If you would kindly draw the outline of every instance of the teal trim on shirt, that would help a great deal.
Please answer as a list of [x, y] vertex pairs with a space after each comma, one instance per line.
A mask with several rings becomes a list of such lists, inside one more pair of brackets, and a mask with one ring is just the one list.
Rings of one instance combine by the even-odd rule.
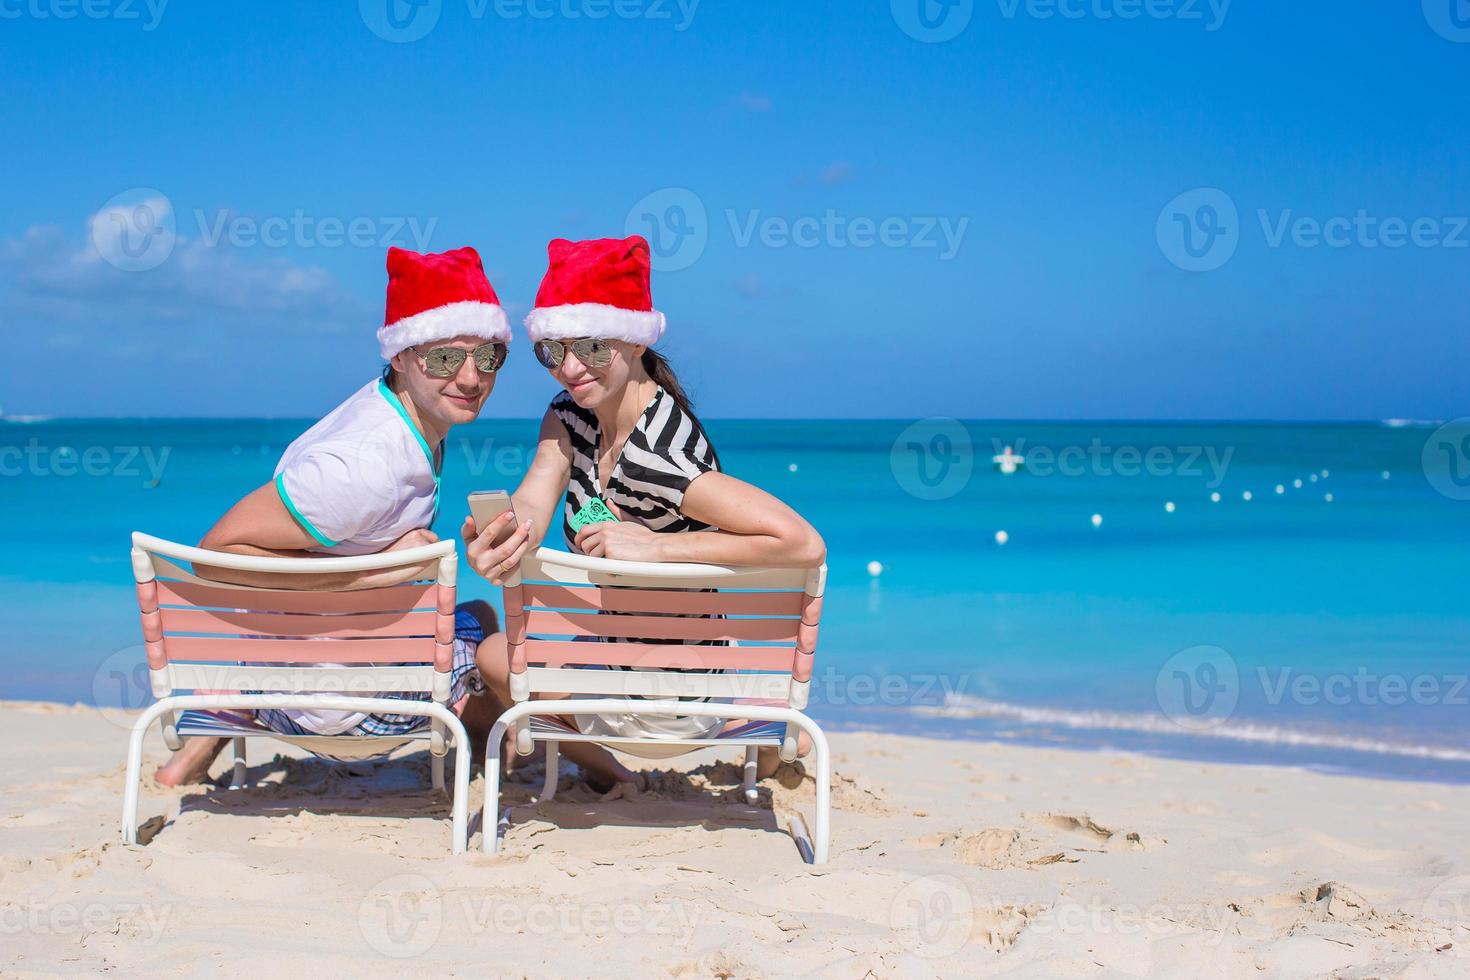
[[436, 460], [435, 456], [422, 434], [412, 420], [398, 397], [384, 381], [378, 380], [378, 390], [381, 396], [393, 407], [416, 440], [425, 454], [430, 466], [431, 473], [435, 481], [435, 493], [434, 514], [437, 519], [441, 482], [442, 460]]
[[332, 541], [323, 536], [308, 519], [301, 514], [290, 498], [284, 484], [284, 472], [277, 475], [274, 482], [280, 498], [293, 518], [317, 541], [323, 546], [329, 548], [337, 546], [340, 542]]

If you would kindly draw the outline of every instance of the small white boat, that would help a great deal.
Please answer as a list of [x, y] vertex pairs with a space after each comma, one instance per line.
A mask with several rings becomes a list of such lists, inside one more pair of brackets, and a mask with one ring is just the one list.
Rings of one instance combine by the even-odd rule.
[[1024, 464], [1024, 457], [1016, 454], [1011, 446], [1006, 446], [1003, 452], [993, 457], [992, 461], [1000, 472], [1005, 475], [1014, 475]]

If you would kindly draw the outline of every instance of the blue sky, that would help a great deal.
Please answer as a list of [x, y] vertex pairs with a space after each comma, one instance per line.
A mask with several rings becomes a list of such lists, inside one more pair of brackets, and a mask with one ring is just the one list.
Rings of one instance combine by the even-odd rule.
[[[477, 247], [516, 322], [536, 293], [547, 239], [649, 232], [662, 254], [653, 292], [670, 323], [666, 347], [708, 416], [1337, 419], [1464, 415], [1470, 359], [1470, 3], [1460, 0], [1382, 4], [1184, 0], [834, 0], [776, 3], [679, 0], [416, 0], [393, 0], [402, 30], [390, 27], [387, 0], [218, 4], [128, 0], [0, 0], [0, 79], [7, 164], [0, 200], [0, 318], [9, 347], [0, 367], [0, 411], [10, 414], [311, 416], [327, 410], [376, 371], [385, 246]], [[553, 390], [521, 342], [488, 408], [514, 418], [539, 414]], [[153, 218], [147, 239], [120, 240], [116, 218]]]

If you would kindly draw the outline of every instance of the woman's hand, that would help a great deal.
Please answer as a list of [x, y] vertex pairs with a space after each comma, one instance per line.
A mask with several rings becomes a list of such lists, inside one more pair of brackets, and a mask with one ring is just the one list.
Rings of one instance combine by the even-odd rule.
[[507, 511], [495, 519], [482, 531], [478, 529], [472, 516], [467, 516], [461, 531], [466, 550], [467, 559], [472, 568], [493, 585], [500, 586], [518, 567], [519, 563], [529, 549], [533, 521], [528, 519], [515, 529], [506, 540], [498, 545], [493, 542], [511, 526], [516, 514], [512, 511]]
[[580, 551], [588, 556], [633, 561], [655, 562], [663, 560], [660, 535], [642, 525], [631, 522], [604, 522], [585, 526], [577, 533], [574, 541]]

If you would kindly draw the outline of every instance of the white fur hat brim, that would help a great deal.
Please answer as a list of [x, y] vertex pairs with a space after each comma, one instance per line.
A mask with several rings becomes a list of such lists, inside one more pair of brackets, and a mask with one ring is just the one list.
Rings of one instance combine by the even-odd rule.
[[407, 348], [428, 342], [447, 340], [461, 336], [469, 336], [510, 344], [511, 329], [507, 316], [500, 306], [475, 300], [447, 304], [407, 317], [379, 329], [377, 334], [381, 355], [386, 361]]
[[524, 320], [531, 341], [585, 338], [613, 339], [648, 346], [656, 344], [665, 332], [665, 317], [660, 311], [638, 311], [597, 303], [580, 303], [533, 309]]

